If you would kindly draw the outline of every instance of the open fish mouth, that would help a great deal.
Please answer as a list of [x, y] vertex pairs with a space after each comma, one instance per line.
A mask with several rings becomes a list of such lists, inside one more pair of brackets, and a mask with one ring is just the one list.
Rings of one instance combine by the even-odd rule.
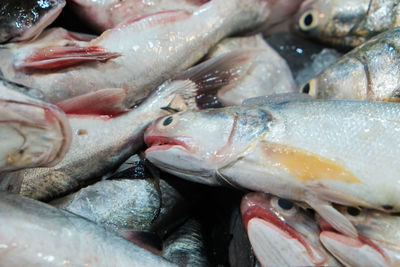
[[184, 142], [171, 138], [159, 136], [149, 136], [145, 138], [145, 142], [148, 147], [150, 147], [145, 151], [148, 152], [159, 150], [167, 150], [173, 147], [178, 146], [179, 146], [187, 150], [189, 149], [187, 145]]

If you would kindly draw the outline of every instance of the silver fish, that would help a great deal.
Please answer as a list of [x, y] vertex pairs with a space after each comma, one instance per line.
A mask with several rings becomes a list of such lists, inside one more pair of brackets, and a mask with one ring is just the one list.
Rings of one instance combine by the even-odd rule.
[[164, 259], [134, 245], [128, 241], [80, 217], [68, 212], [63, 211], [43, 203], [17, 195], [0, 192], [0, 221], [3, 226], [0, 231], [2, 237], [0, 255], [2, 266], [67, 266], [176, 266]]
[[325, 221], [321, 220], [320, 225], [323, 230], [320, 236], [321, 241], [328, 250], [338, 259], [347, 266], [390, 266], [394, 267], [400, 265], [400, 236], [399, 232], [400, 224], [400, 217], [397, 215], [390, 215], [375, 210], [363, 209], [352, 207], [338, 207], [338, 211], [340, 212], [354, 224], [359, 233], [358, 238], [353, 238], [339, 233], [333, 230]]
[[207, 56], [211, 58], [240, 49], [250, 49], [254, 51], [248, 61], [243, 63], [248, 66], [247, 69], [243, 68], [243, 70], [233, 82], [218, 91], [218, 99], [224, 106], [239, 105], [247, 98], [267, 95], [275, 93], [282, 93], [293, 92], [297, 89], [290, 70], [285, 60], [266, 43], [261, 35], [255, 35], [250, 37], [244, 37], [228, 38], [219, 43]]
[[66, 3], [65, 0], [44, 0], [40, 1], [34, 0], [15, 0], [11, 1], [5, 0], [0, 1], [0, 43], [11, 41], [19, 41], [28, 40], [34, 38], [41, 33], [43, 29], [44, 29], [56, 19], [61, 12]]
[[0, 49], [0, 68], [5, 78], [42, 91], [47, 98], [47, 102], [55, 103], [74, 97], [85, 96], [95, 102], [94, 98], [99, 91], [108, 88], [122, 88], [123, 92], [120, 97], [126, 109], [147, 97], [149, 93], [166, 80], [172, 78], [191, 66], [203, 57], [208, 51], [212, 47], [225, 37], [237, 32], [250, 29], [259, 25], [266, 19], [268, 6], [266, 0], [253, 0], [249, 1], [239, 0], [228, 1], [220, 0], [213, 0], [197, 8], [193, 13], [182, 10], [173, 10], [152, 14], [139, 20], [131, 19], [105, 32], [97, 38], [87, 41], [82, 41], [80, 37], [60, 29], [53, 29], [43, 34], [35, 41], [8, 45], [6, 48]]
[[333, 45], [348, 47], [355, 47], [363, 43], [372, 37], [387, 30], [400, 26], [399, 20], [400, 12], [399, 0], [357, 0], [353, 1], [339, 0], [306, 0], [303, 4], [294, 20], [294, 28], [306, 36]]
[[343, 99], [354, 99], [400, 102], [400, 69], [399, 65], [400, 61], [400, 28], [396, 28], [385, 32], [371, 39], [340, 58], [339, 61], [331, 66], [319, 75], [305, 84], [299, 91], [306, 93], [316, 98]]
[[326, 251], [319, 240], [320, 230], [312, 215], [307, 212], [290, 201], [261, 193], [249, 193], [242, 198], [241, 209], [244, 224], [254, 251], [258, 259], [262, 266], [341, 266], [331, 254]]
[[288, 98], [271, 97], [248, 101], [243, 104], [249, 106], [182, 112], [156, 120], [145, 131], [145, 141], [148, 146], [146, 157], [158, 167], [177, 176], [197, 182], [213, 185], [227, 184], [265, 192], [289, 199], [306, 202], [339, 231], [355, 237], [358, 233], [349, 220], [331, 206], [331, 202], [352, 206], [356, 205], [391, 212], [400, 211], [399, 168], [395, 163], [400, 154], [400, 145], [397, 141], [400, 133], [400, 106], [394, 103], [358, 101], [310, 100], [295, 100]]
[[56, 106], [33, 99], [17, 91], [23, 91], [24, 88], [18, 85], [10, 83], [0, 78], [0, 172], [11, 171], [25, 168], [47, 166], [51, 166], [57, 164], [64, 156], [68, 150], [71, 142], [72, 134], [69, 123], [65, 114]]

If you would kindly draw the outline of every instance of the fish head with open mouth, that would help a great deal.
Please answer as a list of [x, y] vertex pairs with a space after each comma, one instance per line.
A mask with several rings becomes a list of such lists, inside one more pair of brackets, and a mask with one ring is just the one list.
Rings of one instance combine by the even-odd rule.
[[334, 258], [324, 249], [318, 239], [320, 231], [311, 213], [301, 208], [291, 201], [266, 194], [258, 192], [245, 195], [242, 200], [241, 207], [242, 218], [254, 251], [262, 266], [337, 266], [338, 264]]
[[146, 151], [146, 157], [159, 167], [171, 173], [190, 180], [207, 184], [219, 184], [218, 170], [227, 166], [245, 153], [265, 130], [268, 126], [271, 116], [264, 110], [255, 107], [244, 109], [235, 107], [224, 109], [210, 109], [198, 111], [188, 111], [161, 118], [148, 127], [145, 133], [145, 142], [149, 148]]

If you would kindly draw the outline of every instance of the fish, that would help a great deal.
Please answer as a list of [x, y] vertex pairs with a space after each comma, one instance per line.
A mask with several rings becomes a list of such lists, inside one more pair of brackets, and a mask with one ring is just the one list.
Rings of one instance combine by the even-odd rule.
[[179, 266], [210, 266], [210, 264], [207, 255], [207, 250], [206, 245], [205, 238], [202, 232], [202, 226], [200, 222], [194, 218], [189, 218], [174, 232], [163, 242], [163, 251], [162, 253], [163, 257]]
[[341, 206], [336, 208], [352, 222], [355, 226], [359, 233], [358, 238], [349, 237], [334, 230], [324, 220], [320, 220], [320, 225], [322, 229], [320, 236], [320, 240], [331, 253], [346, 266], [400, 266], [400, 236], [398, 230], [400, 226], [400, 218], [398, 214], [394, 215], [387, 214], [379, 211], [356, 207], [345, 207]]
[[400, 102], [400, 81], [399, 77], [400, 73], [398, 52], [400, 51], [397, 44], [400, 44], [400, 28], [395, 28], [374, 37], [346, 54], [319, 75], [305, 83], [300, 90], [300, 92], [308, 94], [315, 98], [336, 99], [353, 99], [396, 102]]
[[65, 0], [44, 0], [40, 1], [34, 0], [16, 0], [12, 1], [2, 0], [0, 6], [0, 43], [22, 41], [29, 40], [36, 37], [49, 25], [57, 18], [66, 4]]
[[301, 99], [299, 95], [277, 95], [246, 100], [242, 106], [182, 112], [156, 119], [146, 130], [144, 136], [148, 148], [145, 152], [146, 158], [156, 166], [167, 172], [191, 181], [210, 185], [224, 185], [268, 193], [291, 200], [305, 202], [324, 218], [337, 230], [351, 236], [357, 236], [357, 232], [351, 222], [333, 207], [332, 202], [349, 206], [360, 206], [381, 210], [385, 212], [398, 212], [400, 208], [400, 197], [398, 183], [399, 169], [395, 163], [400, 151], [400, 145], [397, 141], [400, 127], [399, 107], [397, 103], [348, 100], [316, 100], [307, 98]]
[[89, 24], [94, 31], [101, 33], [116, 26], [124, 21], [128, 19], [140, 17], [147, 14], [169, 10], [177, 9], [192, 12], [197, 8], [210, 0], [185, 0], [181, 1], [177, 0], [158, 0], [146, 1], [124, 0], [126, 1], [110, 0], [95, 1], [87, 0], [72, 0], [71, 2], [73, 10], [83, 20]]
[[2, 239], [0, 252], [1, 266], [21, 266], [25, 265], [34, 266], [153, 266], [177, 266], [162, 258], [134, 245], [130, 242], [79, 216], [56, 208], [44, 203], [18, 195], [0, 192], [0, 221], [3, 226], [0, 232]]
[[25, 88], [17, 84], [12, 83], [0, 78], [0, 173], [14, 171], [26, 168], [49, 166], [55, 165], [62, 160], [69, 149], [72, 137], [71, 127], [65, 113], [56, 106], [34, 99], [24, 94]]
[[[93, 102], [100, 90], [118, 88], [123, 90], [124, 94], [119, 101], [123, 107], [128, 109], [141, 102], [158, 86], [167, 80], [175, 77], [201, 59], [208, 51], [212, 47], [226, 36], [258, 26], [266, 19], [267, 0], [253, 0], [249, 1], [237, 0], [227, 2], [222, 0], [212, 0], [199, 7], [193, 12], [182, 10], [170, 10], [146, 15], [142, 17], [128, 20], [105, 32], [96, 38], [85, 35], [77, 35], [60, 28], [52, 29], [45, 32], [34, 41], [8, 45], [0, 50], [0, 68], [5, 78], [42, 91], [48, 102], [57, 104], [63, 101], [73, 98], [74, 102], [84, 103]], [[88, 109], [88, 105], [80, 104]]]
[[313, 214], [301, 208], [291, 201], [273, 196], [258, 192], [254, 192], [245, 195], [242, 200], [241, 207], [242, 218], [248, 234], [253, 249], [261, 266], [342, 266], [338, 262], [323, 246], [319, 240], [320, 230], [314, 218]]
[[302, 5], [298, 13], [294, 18], [292, 24], [293, 29], [304, 36], [332, 45], [346, 49], [356, 47], [360, 45], [376, 35], [399, 26], [399, 21], [400, 7], [397, 0], [388, 0], [384, 1], [374, 0], [359, 0], [355, 1], [335, 0], [307, 0]]
[[236, 79], [236, 82], [232, 82], [227, 86], [219, 90], [217, 98], [223, 106], [239, 105], [247, 98], [267, 95], [277, 93], [295, 92], [297, 87], [294, 81], [290, 70], [285, 60], [265, 42], [261, 34], [245, 37], [226, 38], [215, 47], [209, 53], [206, 57], [211, 58], [240, 49], [250, 49], [255, 50], [252, 57], [246, 63], [248, 67], [241, 72]]
[[[100, 179], [115, 170], [127, 159], [138, 151], [143, 145], [143, 134], [149, 123], [161, 116], [182, 110], [202, 108], [202, 105], [213, 105], [204, 100], [197, 102], [199, 94], [208, 90], [214, 90], [219, 87], [227, 85], [235, 76], [234, 74], [240, 64], [248, 55], [233, 53], [219, 57], [205, 63], [193, 67], [183, 72], [173, 80], [168, 80], [160, 86], [143, 102], [135, 108], [127, 112], [115, 116], [90, 114], [69, 114], [68, 119], [72, 129], [73, 138], [70, 149], [63, 159], [55, 166], [48, 168], [42, 168], [28, 169], [0, 175], [0, 189], [7, 190], [10, 182], [15, 180], [22, 181], [21, 187], [11, 191], [31, 198], [46, 201], [64, 196], [69, 193]], [[100, 110], [107, 104], [107, 94], [105, 99], [100, 98], [90, 103], [93, 109], [97, 104]], [[119, 99], [118, 90], [111, 90], [112, 103]], [[125, 94], [120, 90], [120, 96]], [[69, 109], [74, 105], [69, 104]]]

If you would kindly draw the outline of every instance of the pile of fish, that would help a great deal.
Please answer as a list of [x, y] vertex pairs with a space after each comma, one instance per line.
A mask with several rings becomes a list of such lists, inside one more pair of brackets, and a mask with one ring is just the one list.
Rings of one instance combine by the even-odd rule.
[[400, 155], [400, 1], [390, 0], [156, 0], [152, 1], [118, 0], [44, 0], [2, 1], [0, 13], [0, 266], [350, 266], [400, 266], [400, 168], [397, 162]]

